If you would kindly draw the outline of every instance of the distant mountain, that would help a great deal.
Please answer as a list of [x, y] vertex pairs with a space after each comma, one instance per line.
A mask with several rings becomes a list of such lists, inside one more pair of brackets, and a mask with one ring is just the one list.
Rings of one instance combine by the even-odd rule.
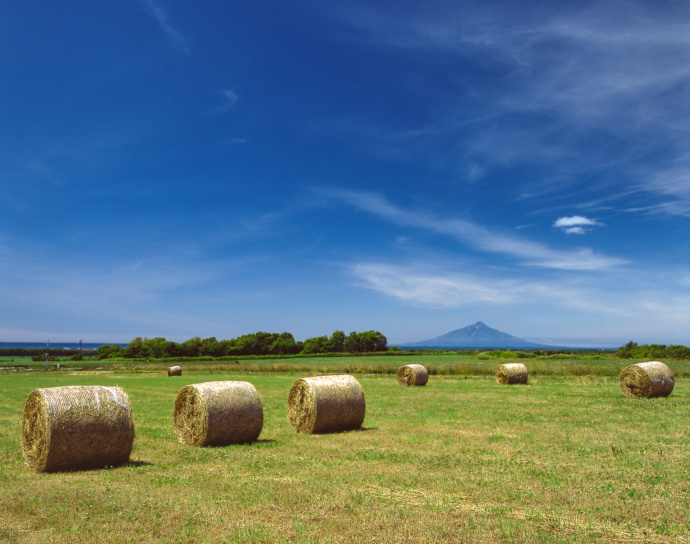
[[459, 349], [554, 349], [554, 346], [550, 346], [532, 343], [503, 332], [491, 328], [480, 321], [464, 328], [455, 330], [441, 336], [428, 340], [400, 345], [401, 348], [430, 348], [440, 349], [444, 348]]

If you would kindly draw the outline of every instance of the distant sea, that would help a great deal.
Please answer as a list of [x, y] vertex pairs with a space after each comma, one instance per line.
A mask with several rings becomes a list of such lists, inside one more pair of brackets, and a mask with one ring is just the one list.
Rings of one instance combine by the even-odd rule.
[[[0, 342], [0, 349], [5, 348], [11, 348], [34, 349], [36, 348], [45, 349], [47, 346], [46, 342]], [[50, 342], [48, 347], [52, 350], [57, 349], [79, 349], [80, 345], [79, 342], [66, 343], [64, 342]], [[108, 344], [107, 342], [95, 343], [91, 343], [83, 342], [81, 346], [82, 350], [96, 350], [100, 347]], [[129, 344], [123, 344], [111, 343], [125, 347]]]

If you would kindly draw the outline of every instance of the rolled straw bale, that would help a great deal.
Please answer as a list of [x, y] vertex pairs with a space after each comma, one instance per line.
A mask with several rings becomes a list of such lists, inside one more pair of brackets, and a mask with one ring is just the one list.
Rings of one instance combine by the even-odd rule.
[[417, 364], [409, 364], [401, 367], [397, 374], [397, 379], [399, 384], [405, 386], [423, 386], [427, 384], [428, 380], [428, 371], [423, 365]]
[[263, 409], [260, 397], [252, 384], [245, 381], [216, 381], [189, 385], [182, 388], [177, 395], [174, 406], [174, 428], [179, 442], [186, 445], [209, 446], [219, 446], [254, 442], [260, 434], [263, 426]]
[[499, 384], [526, 384], [528, 380], [528, 372], [526, 366], [521, 363], [506, 363], [498, 366], [496, 372], [496, 379]]
[[669, 367], [662, 362], [658, 361], [650, 361], [630, 365], [623, 370], [620, 376], [620, 386], [624, 395], [628, 397], [642, 397], [646, 398], [663, 397], [667, 397], [673, 391], [675, 383], [673, 374]]
[[180, 366], [172, 366], [168, 368], [168, 377], [175, 376], [181, 376], [182, 374], [182, 370]]
[[335, 432], [361, 428], [365, 415], [365, 401], [364, 392], [359, 382], [352, 375], [333, 375], [298, 379], [293, 383], [288, 396], [288, 418], [294, 429], [299, 432], [314, 433]]
[[89, 469], [120, 465], [128, 461], [133, 445], [135, 434], [130, 402], [125, 392], [118, 387], [94, 386], [63, 386], [34, 390], [28, 397], [24, 411], [21, 440], [23, 453], [27, 465], [38, 472], [48, 472], [79, 469]]

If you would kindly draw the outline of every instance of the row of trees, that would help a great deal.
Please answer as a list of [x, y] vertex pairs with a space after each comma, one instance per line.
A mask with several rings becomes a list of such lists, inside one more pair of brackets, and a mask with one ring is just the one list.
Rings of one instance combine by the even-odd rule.
[[245, 335], [229, 340], [218, 340], [214, 337], [203, 339], [197, 337], [178, 343], [161, 338], [135, 338], [124, 348], [119, 345], [103, 345], [98, 350], [98, 359], [117, 358], [142, 358], [211, 357], [216, 358], [253, 355], [277, 355], [308, 354], [381, 352], [387, 350], [387, 338], [378, 331], [351, 332], [347, 337], [343, 331], [336, 331], [330, 336], [324, 336], [307, 339], [303, 342], [295, 340], [292, 334], [287, 332], [279, 333], [258, 332]]
[[681, 359], [686, 360], [690, 359], [690, 348], [683, 345], [672, 345], [650, 344], [639, 345], [635, 342], [631, 341], [618, 349], [617, 356], [624, 359]]

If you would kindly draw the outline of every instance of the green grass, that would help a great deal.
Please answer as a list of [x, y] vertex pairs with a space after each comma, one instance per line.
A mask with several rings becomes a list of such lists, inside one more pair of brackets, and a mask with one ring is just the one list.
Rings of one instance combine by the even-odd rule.
[[[0, 490], [0, 542], [372, 542], [686, 542], [690, 534], [690, 458], [687, 446], [690, 436], [690, 398], [687, 379], [679, 378], [669, 399], [626, 399], [620, 392], [617, 376], [533, 374], [528, 386], [500, 386], [489, 376], [433, 376], [425, 388], [404, 388], [390, 375], [358, 374], [366, 394], [367, 414], [362, 431], [313, 436], [294, 433], [287, 420], [286, 399], [291, 383], [303, 374], [288, 372], [232, 373], [220, 369], [177, 378], [151, 373], [72, 374], [65, 372], [0, 373]], [[24, 400], [34, 388], [78, 384], [120, 385], [132, 401], [137, 436], [130, 463], [120, 468], [56, 474], [36, 474], [26, 469], [21, 455], [20, 432]], [[172, 409], [176, 392], [185, 384], [220, 379], [246, 379], [254, 384], [262, 398], [266, 420], [258, 443], [218, 448], [196, 448], [177, 444], [172, 426]]]
[[[574, 355], [570, 358], [554, 357], [523, 357], [512, 359], [505, 357], [506, 352], [498, 352], [504, 355], [498, 358], [488, 357], [484, 352], [477, 355], [439, 354], [421, 354], [401, 356], [379, 355], [360, 357], [329, 357], [250, 359], [236, 359], [212, 361], [194, 361], [172, 362], [154, 359], [149, 362], [138, 360], [70, 361], [66, 359], [59, 362], [61, 372], [81, 370], [108, 370], [116, 372], [160, 372], [175, 364], [181, 364], [186, 371], [221, 374], [231, 372], [254, 373], [338, 373], [395, 375], [402, 364], [417, 363], [426, 366], [431, 376], [494, 376], [497, 364], [509, 362], [521, 362], [527, 366], [530, 376], [599, 376], [616, 378], [626, 366], [640, 361], [632, 359], [624, 360], [609, 354], [586, 354]], [[0, 374], [25, 366], [41, 373], [46, 370], [45, 362], [34, 362], [27, 360], [16, 362], [3, 361], [0, 357]], [[687, 361], [672, 361], [666, 361], [676, 377], [690, 377], [690, 366]], [[51, 362], [47, 372], [58, 372], [57, 363]]]

